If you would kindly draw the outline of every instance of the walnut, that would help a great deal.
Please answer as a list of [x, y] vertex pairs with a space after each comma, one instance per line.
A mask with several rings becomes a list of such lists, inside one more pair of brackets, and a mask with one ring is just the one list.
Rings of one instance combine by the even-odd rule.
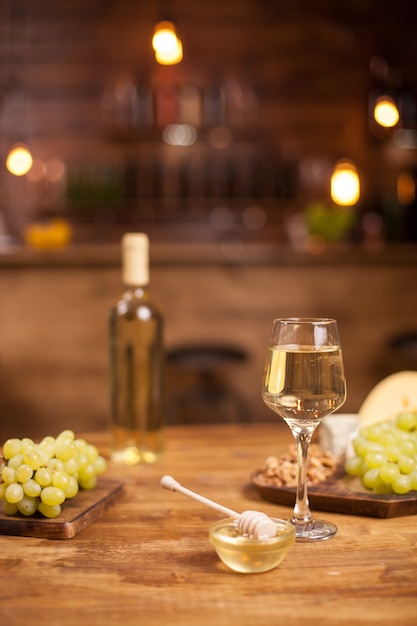
[[[297, 485], [297, 473], [298, 469], [297, 448], [293, 443], [284, 454], [279, 457], [269, 456], [266, 460], [260, 474], [265, 484], [280, 487], [284, 486], [291, 487]], [[328, 451], [323, 451], [317, 444], [311, 444], [309, 448], [309, 459], [307, 469], [307, 485], [313, 485], [323, 481], [330, 477], [336, 471], [337, 461], [336, 456]]]

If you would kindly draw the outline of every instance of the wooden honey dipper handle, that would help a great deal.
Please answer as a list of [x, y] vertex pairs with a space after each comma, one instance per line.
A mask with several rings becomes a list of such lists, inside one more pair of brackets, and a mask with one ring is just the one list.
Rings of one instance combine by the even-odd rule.
[[256, 511], [247, 510], [240, 514], [184, 487], [170, 475], [164, 475], [161, 480], [162, 487], [168, 490], [177, 491], [190, 498], [238, 521], [235, 527], [243, 534], [253, 536], [258, 539], [266, 539], [274, 537], [276, 533], [276, 524], [266, 514]]
[[234, 519], [239, 519], [240, 514], [190, 490], [184, 487], [170, 475], [164, 475], [161, 480], [161, 485], [166, 489], [179, 492], [209, 507]]

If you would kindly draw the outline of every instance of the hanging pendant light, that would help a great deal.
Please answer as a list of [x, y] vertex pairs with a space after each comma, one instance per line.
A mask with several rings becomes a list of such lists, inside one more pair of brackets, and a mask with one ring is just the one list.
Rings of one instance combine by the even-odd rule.
[[168, 21], [162, 21], [156, 25], [154, 34], [152, 40], [152, 44], [155, 54], [156, 61], [163, 65], [172, 65], [180, 63], [183, 58], [183, 49], [181, 40], [177, 36], [175, 28], [173, 23]]

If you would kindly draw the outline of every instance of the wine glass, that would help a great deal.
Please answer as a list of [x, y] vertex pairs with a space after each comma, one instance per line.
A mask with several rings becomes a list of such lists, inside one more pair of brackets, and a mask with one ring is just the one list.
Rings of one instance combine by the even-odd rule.
[[332, 413], [342, 406], [346, 398], [346, 385], [341, 348], [336, 320], [324, 318], [290, 318], [274, 320], [265, 363], [262, 397], [266, 405], [283, 418], [291, 430], [297, 445], [298, 475], [295, 505], [291, 521], [295, 525], [297, 541], [310, 541], [328, 539], [337, 532], [337, 527], [332, 523], [314, 519], [310, 511], [307, 489], [307, 469], [309, 445], [314, 431], [324, 417]]

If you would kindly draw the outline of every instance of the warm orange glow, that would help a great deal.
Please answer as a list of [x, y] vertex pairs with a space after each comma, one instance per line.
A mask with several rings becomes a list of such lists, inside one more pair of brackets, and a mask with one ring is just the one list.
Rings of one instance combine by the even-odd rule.
[[375, 106], [374, 111], [374, 118], [377, 123], [382, 126], [387, 128], [391, 128], [395, 126], [398, 122], [400, 117], [398, 109], [394, 101], [390, 98], [386, 96], [381, 96], [378, 100]]
[[404, 171], [399, 174], [397, 180], [397, 194], [398, 202], [403, 206], [408, 206], [412, 204], [416, 197], [416, 181], [414, 175], [410, 172]]
[[171, 65], [179, 63], [183, 57], [183, 50], [181, 41], [176, 34], [174, 25], [170, 22], [163, 21], [157, 24], [152, 41], [152, 46], [155, 52], [155, 57], [158, 63], [165, 65]]
[[13, 146], [8, 155], [6, 161], [6, 166], [9, 172], [17, 176], [22, 176], [26, 174], [32, 167], [33, 161], [31, 154], [27, 147], [24, 144]]
[[337, 163], [331, 177], [331, 197], [334, 203], [343, 206], [352, 206], [356, 204], [360, 197], [360, 180], [355, 166], [349, 161], [344, 161]]

